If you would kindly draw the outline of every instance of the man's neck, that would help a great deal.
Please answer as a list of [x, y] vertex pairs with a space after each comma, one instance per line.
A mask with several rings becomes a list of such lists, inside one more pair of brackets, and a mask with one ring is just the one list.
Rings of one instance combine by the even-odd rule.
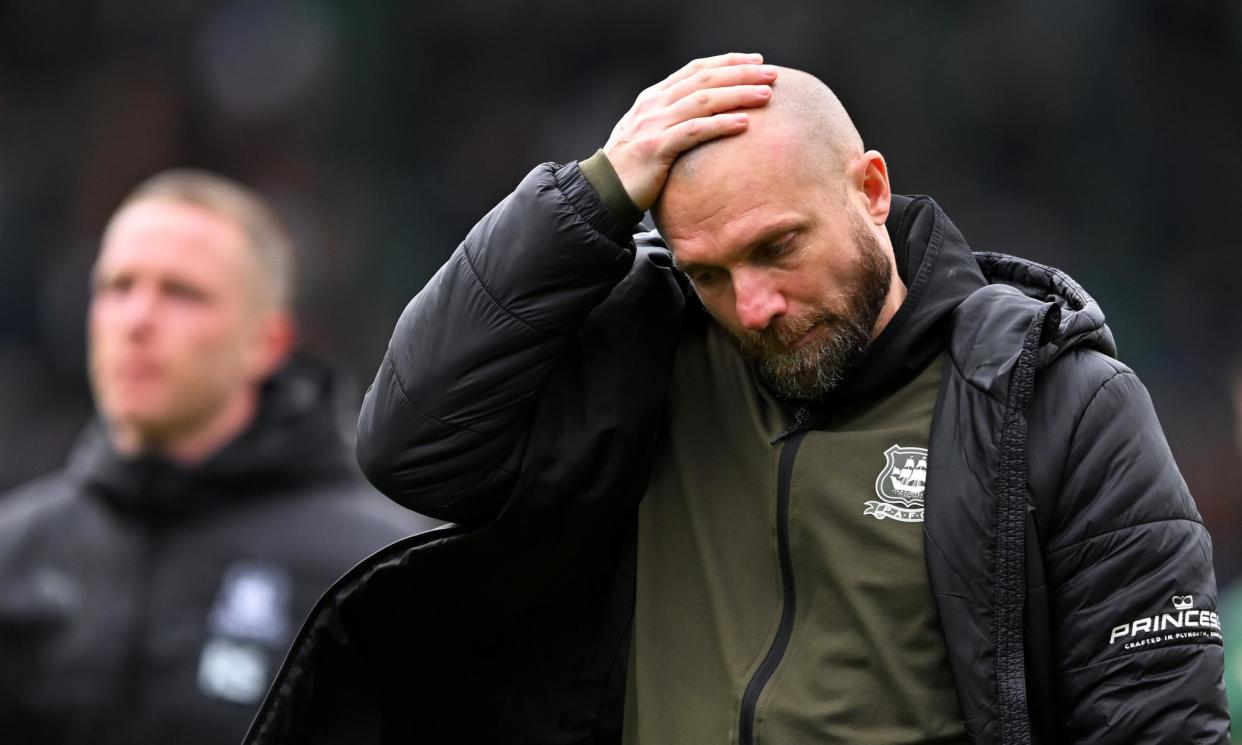
[[871, 334], [870, 341], [874, 342], [883, 331], [904, 303], [907, 296], [907, 289], [894, 268], [891, 275], [890, 288]]
[[148, 431], [135, 427], [113, 426], [108, 429], [113, 448], [122, 455], [132, 457], [147, 454], [159, 455], [186, 467], [199, 465], [214, 455], [235, 439], [250, 425], [257, 413], [259, 395], [257, 390], [250, 390], [237, 395], [211, 418], [190, 429], [171, 432]]

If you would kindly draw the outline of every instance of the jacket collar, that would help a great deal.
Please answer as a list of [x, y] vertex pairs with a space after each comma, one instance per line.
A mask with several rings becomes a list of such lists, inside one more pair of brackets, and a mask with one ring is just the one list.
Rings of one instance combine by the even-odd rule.
[[339, 422], [334, 379], [327, 367], [306, 357], [297, 357], [264, 385], [258, 412], [248, 429], [203, 463], [190, 468], [153, 453], [130, 458], [115, 452], [100, 421], [96, 420], [87, 427], [71, 455], [68, 470], [71, 477], [83, 484], [86, 490], [118, 508], [154, 520], [175, 518], [222, 508], [234, 502], [261, 498], [315, 480], [352, 474], [346, 440]]

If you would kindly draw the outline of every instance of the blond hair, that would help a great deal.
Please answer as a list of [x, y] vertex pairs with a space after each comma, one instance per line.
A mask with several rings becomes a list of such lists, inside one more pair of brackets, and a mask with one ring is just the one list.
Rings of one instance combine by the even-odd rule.
[[143, 181], [128, 194], [115, 214], [137, 202], [150, 199], [168, 199], [201, 207], [211, 212], [234, 220], [242, 227], [259, 268], [266, 295], [277, 308], [286, 309], [292, 306], [295, 283], [295, 269], [293, 243], [288, 230], [265, 200], [255, 191], [237, 182], [207, 171], [188, 168], [178, 168], [161, 172]]

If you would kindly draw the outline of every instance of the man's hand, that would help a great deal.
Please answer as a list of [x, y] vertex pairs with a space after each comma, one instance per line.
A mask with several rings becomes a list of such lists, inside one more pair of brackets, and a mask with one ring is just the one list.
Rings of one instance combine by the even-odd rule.
[[643, 91], [629, 111], [617, 124], [603, 149], [631, 200], [640, 211], [647, 211], [656, 200], [666, 180], [670, 166], [681, 153], [705, 141], [742, 132], [748, 125], [749, 115], [734, 110], [762, 106], [768, 102], [777, 72], [775, 67], [762, 65], [762, 55], [732, 53], [693, 61], [661, 82]]

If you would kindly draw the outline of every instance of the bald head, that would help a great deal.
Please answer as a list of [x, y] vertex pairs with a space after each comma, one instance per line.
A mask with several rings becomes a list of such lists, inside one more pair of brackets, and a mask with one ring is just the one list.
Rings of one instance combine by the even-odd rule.
[[840, 178], [847, 163], [854, 157], [863, 153], [862, 139], [844, 107], [834, 93], [815, 76], [799, 70], [781, 67], [774, 83], [772, 97], [765, 107], [745, 110], [750, 118], [749, 127], [739, 135], [711, 140], [683, 153], [674, 163], [669, 173], [668, 184], [674, 187], [696, 181], [706, 163], [719, 158], [764, 158], [772, 139], [776, 139], [796, 149], [813, 174], [821, 178]]
[[658, 228], [700, 302], [773, 391], [791, 400], [820, 400], [843, 380], [905, 300], [905, 288], [898, 275], [886, 222], [892, 200], [886, 165], [880, 152], [864, 152], [861, 138], [837, 97], [821, 82], [805, 72], [780, 69], [767, 105], [744, 109], [750, 123], [737, 135], [717, 138], [684, 153], [671, 168], [653, 210]]

